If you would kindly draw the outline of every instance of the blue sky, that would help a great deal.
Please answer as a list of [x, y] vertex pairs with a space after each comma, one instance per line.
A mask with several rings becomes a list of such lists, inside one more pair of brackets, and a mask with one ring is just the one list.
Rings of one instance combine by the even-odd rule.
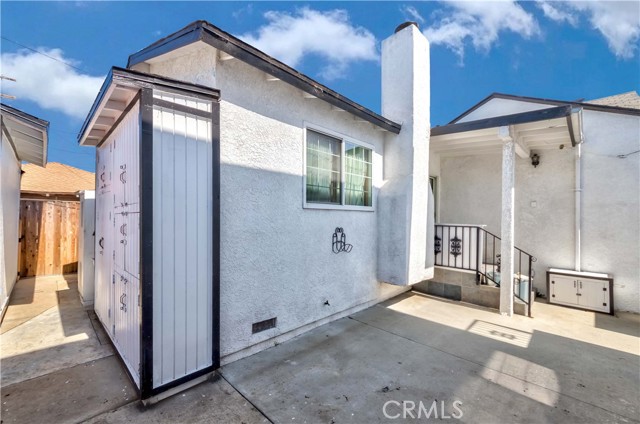
[[[104, 76], [112, 65], [125, 67], [128, 55], [198, 19], [203, 19], [253, 44], [343, 94], [375, 111], [380, 111], [380, 42], [391, 34], [397, 25], [407, 20], [416, 20], [431, 42], [431, 125], [444, 124], [492, 92], [567, 100], [592, 99], [640, 89], [640, 67], [638, 47], [640, 32], [640, 2], [630, 2], [396, 2], [1, 2], [1, 30], [2, 74], [17, 79], [16, 83], [4, 81], [0, 92], [18, 97], [3, 102], [50, 121], [49, 159], [94, 171], [94, 149], [77, 146], [77, 133]], [[14, 42], [37, 50], [58, 60], [25, 49]]]

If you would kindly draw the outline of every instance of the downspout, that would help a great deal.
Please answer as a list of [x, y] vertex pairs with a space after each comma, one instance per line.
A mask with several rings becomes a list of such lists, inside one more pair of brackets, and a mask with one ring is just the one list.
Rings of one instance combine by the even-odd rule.
[[582, 192], [581, 177], [581, 143], [576, 146], [575, 163], [575, 270], [579, 272], [581, 271], [581, 229], [582, 225], [581, 214], [581, 197]]
[[[581, 148], [583, 141], [582, 114], [582, 108], [573, 109], [571, 114], [567, 118], [567, 124], [572, 144], [575, 149], [575, 216], [574, 220], [575, 230], [575, 263], [574, 265], [575, 271], [581, 272], [581, 234], [582, 226], [581, 211], [582, 195]], [[577, 122], [577, 127], [574, 123], [573, 118], [575, 115]]]

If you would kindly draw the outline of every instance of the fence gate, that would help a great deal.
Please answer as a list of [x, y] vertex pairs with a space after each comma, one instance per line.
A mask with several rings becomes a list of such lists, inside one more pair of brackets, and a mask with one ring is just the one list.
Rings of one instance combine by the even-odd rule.
[[19, 273], [22, 278], [33, 276], [73, 273], [77, 272], [78, 266], [77, 250], [79, 222], [79, 214], [80, 204], [76, 201], [56, 201], [20, 200], [20, 225]]

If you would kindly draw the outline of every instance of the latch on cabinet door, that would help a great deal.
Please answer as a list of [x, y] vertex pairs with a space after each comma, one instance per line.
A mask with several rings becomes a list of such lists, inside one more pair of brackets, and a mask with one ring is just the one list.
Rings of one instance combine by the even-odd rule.
[[123, 293], [120, 297], [120, 301], [121, 305], [120, 310], [121, 310], [126, 313], [127, 311], [127, 306], [125, 302], [126, 298], [126, 293]]

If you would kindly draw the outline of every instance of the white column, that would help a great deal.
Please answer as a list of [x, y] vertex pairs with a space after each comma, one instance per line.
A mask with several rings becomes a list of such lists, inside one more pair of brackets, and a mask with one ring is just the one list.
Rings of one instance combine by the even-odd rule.
[[514, 243], [515, 195], [515, 141], [512, 136], [509, 127], [501, 127], [499, 130], [499, 136], [503, 140], [502, 157], [502, 203], [501, 226], [501, 273], [500, 296], [500, 313], [512, 317], [514, 308], [513, 306], [514, 290], [513, 282], [514, 270]]

